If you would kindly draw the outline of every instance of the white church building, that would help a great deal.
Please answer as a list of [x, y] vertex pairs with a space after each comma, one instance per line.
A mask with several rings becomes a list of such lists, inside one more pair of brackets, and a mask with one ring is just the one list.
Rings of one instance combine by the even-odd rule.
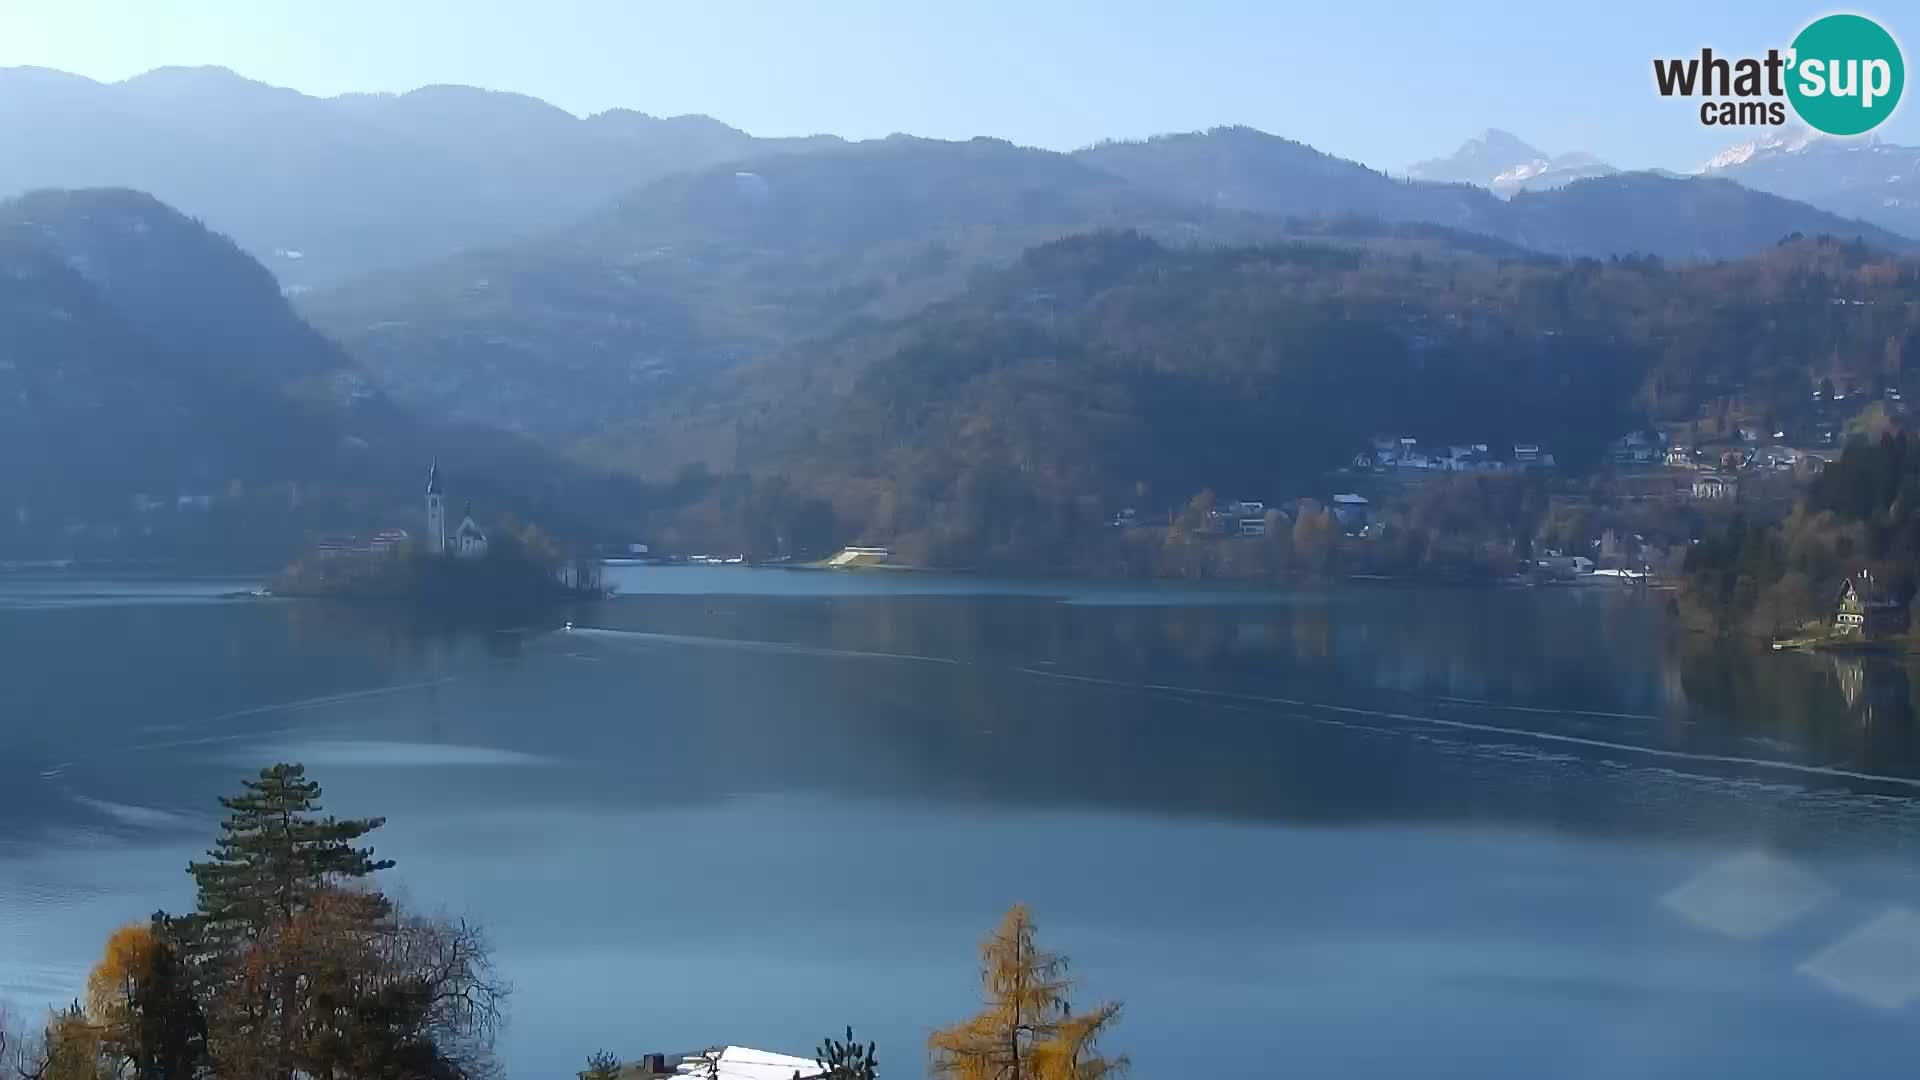
[[466, 505], [461, 522], [450, 537], [446, 530], [446, 501], [436, 461], [430, 466], [426, 490], [426, 526], [425, 541], [428, 552], [438, 555], [450, 553], [460, 558], [475, 558], [485, 554], [488, 546], [487, 535], [474, 519], [470, 500]]

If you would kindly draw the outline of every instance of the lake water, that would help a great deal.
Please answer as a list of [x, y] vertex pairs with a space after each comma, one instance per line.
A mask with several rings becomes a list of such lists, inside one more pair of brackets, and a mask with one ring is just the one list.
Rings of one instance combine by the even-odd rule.
[[976, 1005], [975, 944], [1011, 901], [1031, 904], [1046, 942], [1072, 955], [1086, 997], [1127, 1003], [1110, 1049], [1132, 1054], [1138, 1076], [1802, 1077], [1912, 1063], [1920, 1029], [1920, 754], [1908, 671], [1896, 666], [1712, 649], [1670, 634], [1662, 595], [1603, 590], [1461, 591], [1382, 587], [1272, 593], [714, 569], [619, 570], [622, 596], [560, 629], [433, 636], [310, 604], [220, 598], [250, 583], [0, 578], [0, 996], [20, 1012], [75, 995], [111, 926], [192, 903], [185, 867], [215, 831], [215, 799], [263, 763], [300, 759], [326, 787], [329, 811], [389, 816], [375, 846], [399, 863], [386, 882], [417, 905], [479, 918], [515, 991], [502, 1053], [516, 1077], [566, 1077], [596, 1048], [634, 1055], [729, 1041], [802, 1054], [850, 1022], [893, 1077], [921, 1074], [926, 1033]]

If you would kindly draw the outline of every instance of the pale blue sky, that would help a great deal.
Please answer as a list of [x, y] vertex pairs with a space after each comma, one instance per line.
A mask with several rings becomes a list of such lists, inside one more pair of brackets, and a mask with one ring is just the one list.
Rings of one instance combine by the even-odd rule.
[[[1659, 99], [1652, 89], [1651, 58], [1696, 53], [1703, 44], [1740, 56], [1787, 44], [1800, 26], [1833, 8], [1778, 0], [1402, 3], [1337, 0], [1299, 4], [1268, 0], [793, 0], [778, 2], [575, 0], [0, 0], [0, 66], [34, 63], [111, 81], [167, 64], [219, 64], [264, 81], [320, 95], [454, 82], [533, 94], [582, 115], [620, 105], [659, 114], [704, 112], [760, 135], [828, 131], [861, 138], [901, 131], [953, 139], [982, 133], [1060, 149], [1101, 139], [1243, 122], [1387, 169], [1447, 151], [1483, 127], [1503, 126], [1549, 152], [1587, 148], [1622, 166], [1691, 167], [1715, 150], [1764, 129], [1703, 129], [1690, 104]], [[1877, 18], [1902, 40], [1911, 64], [1920, 35], [1920, 5], [1879, 3], [1850, 9]], [[1920, 108], [1908, 103], [1877, 134], [1896, 142], [1920, 143]]]

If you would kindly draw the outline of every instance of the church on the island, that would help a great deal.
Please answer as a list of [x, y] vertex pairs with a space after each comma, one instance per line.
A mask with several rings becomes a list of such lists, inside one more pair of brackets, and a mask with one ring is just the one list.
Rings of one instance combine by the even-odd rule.
[[436, 460], [429, 469], [426, 491], [426, 526], [425, 541], [428, 552], [438, 555], [450, 553], [460, 558], [476, 558], [485, 554], [488, 546], [488, 536], [473, 518], [471, 502], [467, 503], [460, 524], [450, 537], [447, 531], [445, 497]]

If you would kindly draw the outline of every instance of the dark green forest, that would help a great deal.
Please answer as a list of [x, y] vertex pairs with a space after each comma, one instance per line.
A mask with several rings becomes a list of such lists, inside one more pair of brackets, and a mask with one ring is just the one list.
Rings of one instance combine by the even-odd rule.
[[1686, 560], [1683, 595], [1689, 613], [1702, 625], [1759, 635], [1780, 634], [1829, 615], [1840, 580], [1864, 571], [1902, 603], [1910, 602], [1920, 584], [1920, 436], [1902, 432], [1884, 434], [1878, 441], [1857, 440], [1810, 485], [1803, 499], [1784, 520], [1768, 521], [1739, 516], [1695, 546]]

